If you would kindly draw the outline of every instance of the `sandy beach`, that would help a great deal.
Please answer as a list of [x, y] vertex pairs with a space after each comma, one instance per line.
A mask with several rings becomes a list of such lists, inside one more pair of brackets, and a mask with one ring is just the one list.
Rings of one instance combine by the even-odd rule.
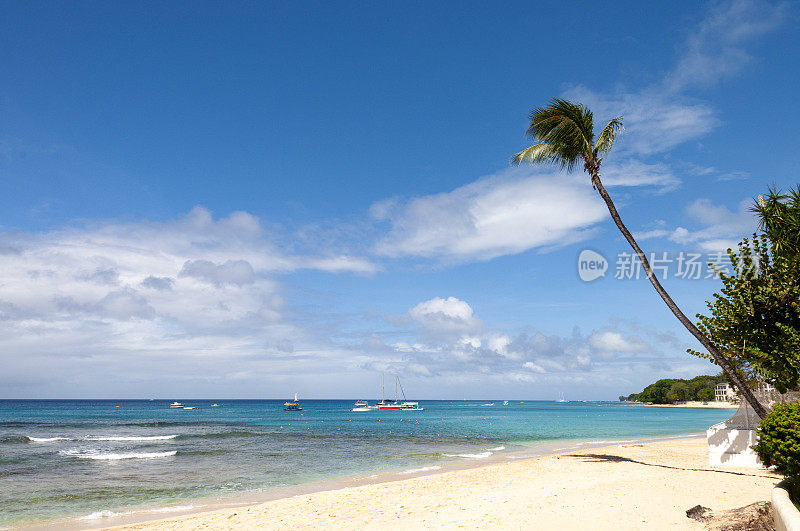
[[708, 402], [692, 401], [674, 404], [642, 404], [642, 406], [647, 407], [672, 408], [685, 408], [708, 409], [738, 409], [739, 405], [726, 402], [722, 402], [712, 401]]
[[[718, 526], [728, 511], [769, 499], [771, 487], [781, 478], [763, 469], [722, 468], [712, 469], [707, 466], [707, 447], [705, 438], [683, 438], [644, 443], [629, 443], [527, 459], [510, 457], [504, 462], [469, 469], [450, 471], [384, 483], [363, 485], [300, 495], [257, 504], [191, 514], [174, 518], [115, 527], [128, 530], [262, 529], [444, 529], [467, 528], [516, 529], [699, 529]], [[699, 522], [688, 518], [685, 511], [697, 505], [710, 508], [717, 520]]]

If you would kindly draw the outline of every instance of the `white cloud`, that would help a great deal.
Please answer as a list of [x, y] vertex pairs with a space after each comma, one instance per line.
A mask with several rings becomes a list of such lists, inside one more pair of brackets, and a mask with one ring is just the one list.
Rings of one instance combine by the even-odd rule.
[[[429, 257], [452, 262], [476, 260], [481, 261], [534, 249], [548, 249], [585, 240], [594, 234], [593, 228], [607, 217], [606, 209], [587, 184], [588, 179], [559, 172], [524, 167], [504, 171], [448, 192], [403, 201], [397, 198], [376, 202], [370, 208], [371, 218], [391, 223], [390, 231], [374, 247], [378, 254], [391, 257], [412, 256]], [[673, 68], [665, 72], [658, 82], [639, 90], [619, 89], [608, 93], [598, 92], [581, 85], [568, 88], [562, 96], [586, 104], [593, 110], [597, 124], [623, 114], [626, 132], [620, 136], [613, 157], [601, 167], [604, 181], [608, 186], [650, 187], [661, 193], [674, 189], [682, 183], [668, 163], [642, 160], [668, 151], [679, 145], [706, 135], [720, 123], [710, 104], [685, 95], [689, 86], [714, 82], [738, 70], [740, 65], [725, 63], [746, 58], [743, 47], [747, 41], [776, 27], [783, 19], [785, 8], [744, 0], [714, 6], [705, 20], [693, 31]], [[745, 174], [739, 171], [722, 172], [712, 168], [720, 180], [738, 178]], [[646, 235], [655, 238], [660, 232]]]
[[420, 324], [413, 339], [386, 343], [375, 334], [359, 346], [361, 366], [373, 370], [407, 373], [413, 364], [416, 374], [429, 376], [436, 379], [480, 378], [485, 380], [498, 378], [507, 382], [548, 382], [580, 377], [586, 373], [599, 374], [598, 381], [611, 381], [620, 376], [616, 371], [628, 372], [633, 368], [648, 375], [656, 364], [669, 370], [676, 360], [666, 354], [677, 352], [677, 360], [684, 361], [683, 345], [670, 333], [660, 333], [631, 321], [615, 319], [602, 328], [583, 333], [576, 327], [571, 336], [546, 335], [540, 332], [511, 332], [488, 328], [467, 302], [453, 297], [437, 297], [417, 304], [408, 311], [411, 321]]
[[749, 0], [735, 0], [714, 5], [709, 14], [688, 36], [683, 54], [675, 68], [666, 76], [666, 85], [669, 90], [676, 92], [695, 85], [710, 85], [734, 74], [751, 64], [752, 58], [743, 47], [747, 42], [776, 28], [783, 22], [787, 9], [787, 4], [772, 5], [763, 1]]
[[228, 260], [224, 263], [219, 265], [206, 260], [187, 260], [184, 264], [178, 276], [181, 277], [194, 277], [211, 283], [219, 287], [228, 284], [240, 286], [255, 283], [255, 273], [250, 263], [245, 260]]
[[566, 90], [563, 96], [568, 99], [584, 103], [592, 109], [598, 124], [613, 117], [622, 116], [625, 126], [625, 133], [619, 136], [613, 155], [617, 157], [646, 156], [665, 152], [684, 142], [704, 136], [720, 123], [710, 106], [704, 103], [689, 100], [677, 94], [664, 91], [663, 87], [655, 87], [638, 91], [626, 92], [621, 90], [610, 93], [600, 93], [583, 86], [577, 86]]
[[603, 183], [608, 187], [621, 186], [630, 186], [634, 187], [649, 186], [657, 187], [659, 191], [664, 192], [671, 190], [679, 186], [681, 182], [667, 165], [660, 163], [646, 163], [636, 160], [629, 159], [621, 162], [612, 161], [604, 167]]
[[[629, 164], [634, 157], [647, 157], [666, 152], [679, 145], [706, 135], [721, 123], [710, 104], [688, 95], [689, 89], [699, 86], [709, 86], [740, 71], [753, 61], [744, 48], [749, 41], [774, 29], [784, 21], [787, 9], [785, 4], [773, 5], [758, 0], [733, 0], [712, 5], [706, 17], [687, 32], [688, 36], [674, 66], [665, 72], [659, 81], [641, 89], [628, 89], [621, 87], [609, 92], [596, 91], [581, 85], [570, 87], [562, 94], [565, 98], [581, 102], [592, 108], [597, 123], [622, 115], [626, 130], [619, 138], [614, 153], [615, 157], [622, 157], [622, 165]], [[746, 177], [746, 173], [736, 170], [719, 172], [718, 180], [731, 180]]]
[[590, 335], [588, 339], [589, 344], [594, 348], [602, 351], [613, 352], [634, 352], [644, 350], [647, 346], [637, 337], [626, 339], [619, 332], [611, 331], [605, 331], [603, 332], [595, 332]]
[[532, 248], [561, 246], [588, 238], [591, 234], [591, 227], [607, 217], [607, 211], [586, 180], [553, 173], [542, 173], [529, 168], [519, 168], [506, 171], [461, 187], [451, 192], [416, 198], [398, 208], [381, 210], [383, 215], [390, 215], [391, 229], [375, 248], [380, 255], [394, 256], [413, 255], [427, 257], [439, 257], [451, 260], [487, 260], [502, 255], [519, 253]]
[[532, 371], [538, 373], [542, 374], [546, 372], [545, 369], [538, 365], [532, 362], [525, 362], [524, 364], [523, 362], [523, 367]]
[[415, 321], [426, 326], [439, 325], [443, 323], [465, 323], [469, 324], [473, 319], [473, 310], [467, 303], [454, 297], [443, 298], [438, 297], [420, 303], [408, 311], [410, 315]]
[[715, 205], [708, 199], [697, 199], [689, 204], [686, 210], [688, 218], [701, 226], [695, 230], [690, 230], [684, 227], [677, 227], [668, 236], [669, 240], [682, 245], [693, 245], [699, 250], [711, 252], [725, 251], [728, 247], [735, 248], [738, 241], [751, 235], [757, 228], [757, 220], [749, 210], [752, 200], [747, 199], [740, 202], [735, 212], [722, 205]]
[[161, 291], [167, 291], [171, 290], [174, 283], [174, 279], [167, 277], [161, 277], [147, 276], [141, 283], [141, 287], [146, 288], [153, 289]]
[[[14, 250], [0, 254], [0, 350], [7, 376], [21, 379], [45, 364], [53, 372], [71, 373], [75, 379], [108, 380], [126, 377], [156, 362], [156, 358], [207, 359], [217, 367], [212, 372], [221, 378], [221, 368], [235, 360], [264, 357], [276, 360], [290, 356], [302, 356], [292, 346], [299, 342], [319, 350], [309, 367], [326, 362], [325, 346], [310, 333], [285, 318], [286, 307], [278, 275], [302, 268], [362, 273], [374, 271], [366, 260], [324, 256], [294, 256], [281, 251], [253, 216], [241, 211], [216, 221], [206, 209], [196, 208], [185, 217], [167, 222], [105, 223], [37, 234], [1, 233], [2, 247]], [[170, 363], [152, 369], [161, 377], [181, 368]], [[93, 361], [79, 376], [80, 359]]]

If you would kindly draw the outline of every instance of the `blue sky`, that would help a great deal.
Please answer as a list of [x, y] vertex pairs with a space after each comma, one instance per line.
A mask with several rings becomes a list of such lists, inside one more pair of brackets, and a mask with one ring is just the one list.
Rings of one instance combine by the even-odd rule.
[[[380, 371], [398, 372], [408, 391], [421, 398], [607, 398], [636, 391], [658, 377], [689, 377], [716, 369], [684, 352], [695, 345], [645, 281], [613, 279], [623, 242], [585, 176], [543, 168], [510, 168], [509, 156], [525, 146], [526, 113], [557, 95], [591, 105], [598, 122], [623, 114], [627, 130], [602, 168], [603, 179], [646, 251], [703, 254], [721, 251], [756, 228], [746, 206], [772, 182], [785, 188], [798, 182], [789, 166], [797, 123], [798, 56], [796, 3], [739, 2], [597, 3], [316, 3], [1, 3], [0, 110], [0, 395], [6, 397], [283, 397], [297, 391], [305, 397], [372, 397]], [[673, 261], [665, 285], [689, 316], [702, 309], [718, 282], [677, 278]], [[607, 276], [586, 284], [578, 278], [576, 259], [583, 249], [597, 250], [611, 262]]]

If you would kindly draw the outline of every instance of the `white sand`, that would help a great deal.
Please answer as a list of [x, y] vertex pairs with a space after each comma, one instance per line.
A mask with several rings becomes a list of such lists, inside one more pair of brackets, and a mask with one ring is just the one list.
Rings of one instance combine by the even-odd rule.
[[475, 528], [506, 529], [699, 529], [705, 526], [686, 517], [685, 510], [699, 504], [718, 512], [769, 499], [771, 488], [780, 478], [763, 469], [708, 468], [706, 439], [691, 438], [640, 444], [624, 444], [532, 459], [519, 459], [472, 469], [452, 471], [386, 483], [359, 486], [295, 496], [263, 503], [120, 527], [115, 529], [183, 530], [212, 529], [435, 529]]
[[641, 404], [645, 407], [654, 407], [677, 408], [686, 408], [709, 409], [738, 409], [739, 405], [726, 402], [722, 402], [712, 401], [708, 402], [692, 401], [675, 404]]

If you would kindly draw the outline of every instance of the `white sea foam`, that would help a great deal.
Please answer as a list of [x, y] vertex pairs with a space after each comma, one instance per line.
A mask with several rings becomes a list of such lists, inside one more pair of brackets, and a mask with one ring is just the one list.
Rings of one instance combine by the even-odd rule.
[[450, 457], [456, 457], [474, 459], [480, 459], [487, 458], [492, 455], [492, 451], [486, 451], [481, 453], [475, 454], [444, 454], [445, 456]]
[[89, 436], [77, 438], [71, 437], [27, 437], [30, 442], [44, 443], [70, 440], [75, 441], [81, 440], [94, 441], [114, 441], [125, 442], [148, 441], [152, 441], [169, 440], [177, 438], [178, 434], [174, 434], [170, 435], [138, 436], [118, 436], [114, 435], [108, 436]]
[[[183, 506], [170, 506], [154, 509], [148, 512], [162, 513], [169, 512], [177, 512], [193, 510], [196, 507], [192, 505], [185, 505]], [[196, 506], [201, 508], [202, 506]]]
[[81, 520], [92, 520], [104, 518], [109, 518], [121, 515], [123, 513], [116, 513], [109, 510], [101, 510], [79, 518]]
[[121, 453], [113, 453], [105, 454], [93, 452], [82, 452], [78, 450], [67, 450], [58, 453], [62, 455], [84, 459], [99, 460], [108, 460], [110, 461], [128, 459], [150, 459], [174, 456], [177, 452], [176, 450], [163, 452], [143, 452]]
[[415, 469], [410, 469], [400, 472], [400, 474], [410, 474], [422, 472], [432, 471], [441, 469], [441, 467], [439, 466], [426, 466], [428, 467], [424, 467]]
[[181, 506], [169, 506], [152, 509], [122, 512], [114, 512], [110, 510], [102, 510], [77, 518], [80, 520], [93, 520], [145, 513], [165, 513], [189, 511], [197, 507], [203, 507], [203, 505], [196, 506], [192, 505], [185, 505]]
[[179, 435], [157, 435], [155, 436], [92, 436], [86, 437], [86, 440], [97, 441], [146, 441], [169, 440], [176, 438]]
[[491, 448], [490, 447], [489, 451], [494, 452], [505, 450], [505, 446], [497, 446], [499, 447]]

